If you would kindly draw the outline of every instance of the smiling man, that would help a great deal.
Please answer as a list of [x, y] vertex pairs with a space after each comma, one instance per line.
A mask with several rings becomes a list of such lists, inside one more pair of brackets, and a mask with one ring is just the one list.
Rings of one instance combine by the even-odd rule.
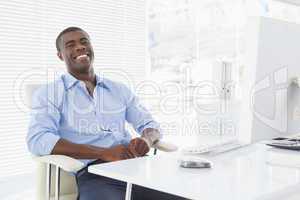
[[[34, 154], [39, 156], [53, 154], [67, 155], [80, 160], [85, 163], [86, 167], [79, 171], [76, 176], [79, 194], [78, 200], [120, 200], [125, 198], [126, 183], [88, 173], [87, 166], [96, 163], [115, 161], [143, 156], [148, 153], [153, 143], [160, 138], [159, 124], [155, 122], [150, 114], [144, 107], [140, 105], [135, 95], [123, 84], [111, 81], [95, 74], [93, 68], [94, 54], [89, 35], [83, 30], [77, 27], [69, 27], [61, 32], [56, 39], [57, 54], [60, 60], [65, 62], [67, 69], [67, 73], [63, 75], [57, 80], [39, 89], [34, 95], [32, 105], [32, 110], [27, 139], [28, 149]], [[133, 196], [134, 200], [159, 199], [178, 199], [173, 196], [137, 186], [133, 186]], [[141, 137], [132, 139], [130, 134], [125, 130], [125, 122], [130, 123]]]

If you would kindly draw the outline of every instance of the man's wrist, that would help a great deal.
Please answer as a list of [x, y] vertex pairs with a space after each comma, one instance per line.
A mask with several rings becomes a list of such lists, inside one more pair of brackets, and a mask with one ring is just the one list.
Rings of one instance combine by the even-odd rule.
[[97, 151], [98, 159], [105, 160], [107, 154], [107, 150], [109, 149], [103, 148], [99, 148]]

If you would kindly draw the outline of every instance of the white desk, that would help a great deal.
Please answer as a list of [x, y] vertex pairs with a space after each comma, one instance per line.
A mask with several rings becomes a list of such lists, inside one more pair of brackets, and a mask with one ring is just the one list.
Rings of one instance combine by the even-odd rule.
[[130, 200], [131, 184], [135, 184], [157, 190], [192, 199], [201, 200], [215, 200], [219, 199], [228, 200], [250, 200], [254, 199], [259, 200], [300, 200], [300, 169], [275, 166], [270, 165], [266, 163], [267, 147], [261, 144], [256, 144], [209, 158], [214, 164], [213, 169], [188, 169], [180, 168], [177, 162], [177, 155], [162, 155], [139, 158], [115, 162], [96, 165], [89, 167], [89, 172], [127, 182], [127, 188], [126, 197]]

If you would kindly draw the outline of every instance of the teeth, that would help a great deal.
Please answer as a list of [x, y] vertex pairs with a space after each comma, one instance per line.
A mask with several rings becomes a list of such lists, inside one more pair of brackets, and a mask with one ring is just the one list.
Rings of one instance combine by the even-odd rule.
[[89, 56], [85, 55], [79, 55], [81, 56], [77, 56], [76, 59], [87, 58]]

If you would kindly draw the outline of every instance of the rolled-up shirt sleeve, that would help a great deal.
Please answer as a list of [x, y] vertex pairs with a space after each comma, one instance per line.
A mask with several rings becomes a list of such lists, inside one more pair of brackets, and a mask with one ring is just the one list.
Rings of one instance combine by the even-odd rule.
[[29, 150], [32, 154], [41, 156], [42, 155], [50, 155], [55, 145], [60, 138], [58, 131], [59, 124], [60, 118], [60, 113], [58, 107], [49, 98], [47, 94], [47, 87], [40, 87], [34, 94], [32, 99], [32, 103], [30, 117], [30, 121], [26, 140], [27, 144]]
[[[122, 92], [126, 102], [126, 120], [132, 125], [136, 132], [140, 134], [141, 135], [145, 129], [150, 128], [157, 129], [160, 133], [160, 127], [159, 123], [155, 121], [150, 113], [140, 102], [137, 96], [132, 92], [125, 86], [123, 85], [122, 89], [121, 93]], [[161, 138], [161, 133], [160, 136]]]

